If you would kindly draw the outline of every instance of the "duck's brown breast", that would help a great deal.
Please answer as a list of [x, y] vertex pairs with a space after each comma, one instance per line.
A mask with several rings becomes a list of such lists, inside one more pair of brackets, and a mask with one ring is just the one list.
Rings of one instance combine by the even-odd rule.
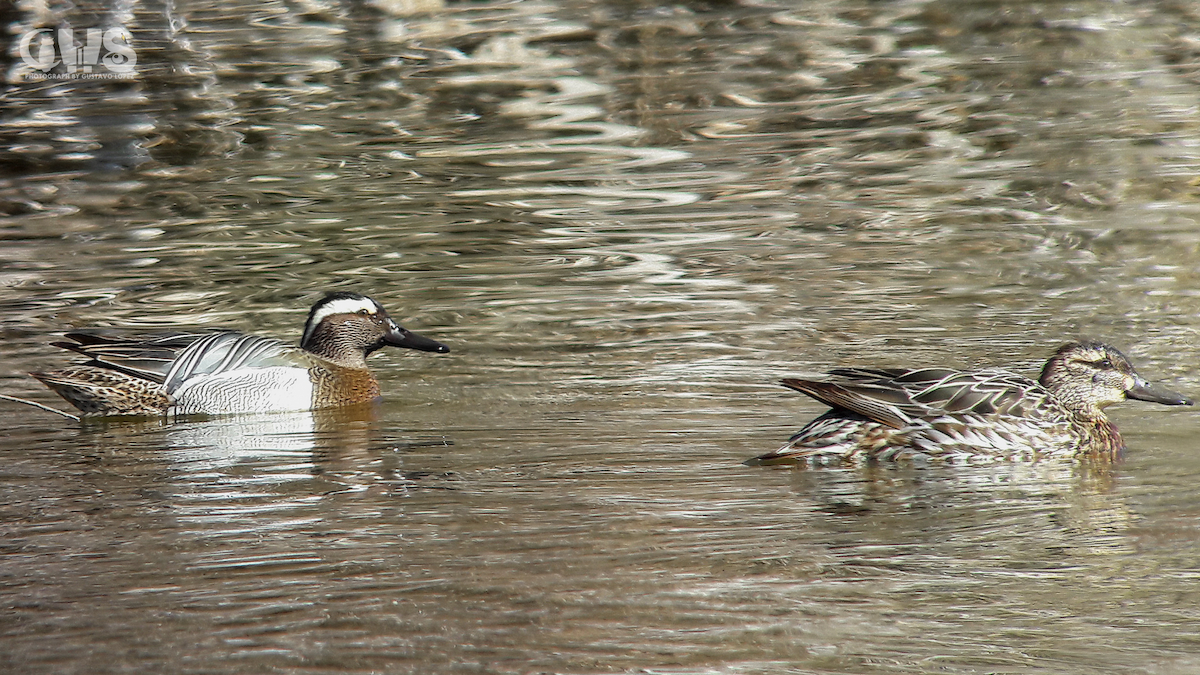
[[1106, 419], [1086, 422], [1085, 432], [1080, 434], [1083, 438], [1079, 454], [1088, 457], [1112, 460], [1117, 460], [1123, 455], [1125, 447], [1122, 437], [1114, 424]]
[[313, 409], [349, 405], [370, 401], [380, 396], [381, 391], [378, 383], [369, 370], [343, 367], [323, 360], [310, 368], [309, 373], [313, 387]]

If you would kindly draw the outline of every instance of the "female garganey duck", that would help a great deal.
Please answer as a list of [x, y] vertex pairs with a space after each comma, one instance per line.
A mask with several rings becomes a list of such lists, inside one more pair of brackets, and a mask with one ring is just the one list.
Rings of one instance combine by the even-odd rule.
[[1102, 410], [1107, 406], [1130, 398], [1168, 405], [1192, 405], [1192, 400], [1144, 381], [1121, 352], [1107, 344], [1093, 341], [1065, 344], [1046, 362], [1038, 382], [998, 368], [969, 372], [940, 368], [908, 369], [847, 368], [832, 370], [823, 380], [785, 379], [780, 382], [833, 408], [809, 423], [781, 448], [746, 462], [753, 465], [806, 464], [925, 458], [933, 459], [1070, 457], [1085, 456], [1115, 458], [1125, 449], [1120, 434]]
[[32, 374], [88, 416], [210, 414], [303, 411], [371, 401], [380, 395], [380, 386], [367, 367], [366, 356], [386, 345], [440, 353], [450, 352], [447, 346], [398, 326], [378, 302], [356, 293], [336, 292], [315, 303], [309, 314], [299, 349], [278, 340], [228, 331], [134, 333], [117, 329], [76, 330], [65, 334], [70, 341], [52, 344], [86, 356], [91, 360], [56, 371]]

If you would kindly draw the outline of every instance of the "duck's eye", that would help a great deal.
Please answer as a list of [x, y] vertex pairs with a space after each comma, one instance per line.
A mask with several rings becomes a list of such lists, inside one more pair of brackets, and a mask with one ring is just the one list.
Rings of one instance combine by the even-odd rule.
[[1104, 358], [1096, 363], [1097, 367], [1101, 369], [1114, 369], [1114, 365], [1110, 359]]
[[368, 316], [371, 314], [370, 310], [364, 308], [359, 310], [358, 310], [357, 314], [364, 316]]

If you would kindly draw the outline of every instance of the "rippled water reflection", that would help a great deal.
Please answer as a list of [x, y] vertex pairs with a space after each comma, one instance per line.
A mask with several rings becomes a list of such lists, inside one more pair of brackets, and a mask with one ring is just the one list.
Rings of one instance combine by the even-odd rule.
[[3, 669], [15, 672], [143, 672], [1190, 673], [1197, 670], [1194, 413], [1128, 403], [1114, 411], [1132, 449], [1118, 468], [1057, 464], [801, 471], [744, 467], [739, 462], [775, 447], [820, 407], [771, 384], [777, 377], [848, 364], [1004, 364], [1031, 373], [1061, 340], [1088, 335], [1119, 343], [1150, 379], [1196, 394], [1197, 96], [1200, 18], [1188, 5], [1072, 2], [749, 3], [433, 2], [98, 4], [4, 9], [13, 37], [39, 25], [126, 25], [134, 32], [139, 77], [127, 82], [32, 82], [11, 44], [0, 111], [0, 321], [4, 393], [54, 402], [24, 371], [60, 363], [48, 336], [68, 325], [217, 325], [297, 337], [309, 303], [331, 288], [370, 292], [410, 327], [453, 346], [446, 358], [394, 353], [373, 359], [387, 395], [377, 407], [331, 414], [160, 423], [69, 423], [4, 402], [10, 418], [0, 479]]

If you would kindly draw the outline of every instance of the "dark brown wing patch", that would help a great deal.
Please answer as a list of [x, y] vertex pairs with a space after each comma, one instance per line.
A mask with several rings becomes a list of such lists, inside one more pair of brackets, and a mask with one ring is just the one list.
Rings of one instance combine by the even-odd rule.
[[853, 385], [843, 385], [842, 383], [789, 378], [780, 381], [783, 385], [801, 392], [833, 408], [851, 412], [894, 428], [903, 428], [910, 421], [904, 416], [880, 394], [893, 394], [890, 390], [873, 388], [861, 390]]

